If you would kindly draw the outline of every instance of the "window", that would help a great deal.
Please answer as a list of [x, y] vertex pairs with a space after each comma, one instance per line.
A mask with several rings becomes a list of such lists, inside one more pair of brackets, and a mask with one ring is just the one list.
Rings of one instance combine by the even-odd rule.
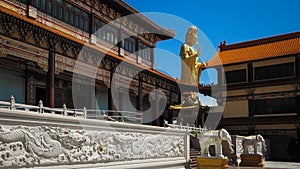
[[84, 19], [83, 22], [84, 20], [84, 30], [87, 32], [89, 32], [89, 20]]
[[295, 113], [297, 112], [296, 98], [294, 97], [290, 97], [286, 98], [282, 98], [266, 99], [253, 100], [250, 102], [251, 110], [253, 111], [252, 114], [254, 115], [273, 114]]
[[242, 70], [227, 71], [225, 72], [226, 82], [228, 84], [233, 83], [246, 82], [246, 69], [240, 69]]
[[18, 103], [25, 103], [26, 97], [25, 98], [26, 89], [26, 85], [25, 74], [22, 72], [18, 73], [15, 71], [10, 70], [0, 67], [0, 100], [7, 101], [11, 100], [10, 99], [10, 96], [13, 95]]
[[59, 9], [59, 15], [58, 19], [63, 20], [64, 20], [64, 8], [61, 6]]
[[69, 23], [70, 11], [68, 10], [66, 10], [64, 21], [67, 23]]
[[290, 77], [294, 76], [294, 64], [292, 61], [291, 63], [287, 63], [275, 65], [268, 66], [258, 67], [254, 69], [255, 76], [255, 80], [259, 80], [270, 79], [286, 77]]
[[27, 4], [27, 0], [17, 0], [20, 2], [24, 4]]
[[41, 5], [40, 0], [35, 0], [34, 3], [35, 3], [35, 7], [39, 9], [40, 9]]
[[118, 31], [116, 29], [109, 25], [105, 26], [104, 29], [106, 29], [106, 33], [108, 38], [107, 37], [106, 41], [112, 44], [116, 45], [118, 41]]
[[144, 59], [145, 59], [149, 61], [151, 60], [151, 48], [145, 44], [143, 43], [139, 43], [139, 56], [143, 58]]
[[117, 45], [118, 41], [118, 30], [111, 26], [112, 25], [107, 24], [101, 20], [97, 18], [95, 18], [94, 23], [94, 32], [93, 32], [98, 38], [103, 40], [111, 44], [116, 45]]
[[135, 39], [132, 37], [131, 37], [125, 33], [122, 34], [123, 38], [122, 45], [121, 47], [125, 50], [131, 53], [134, 53], [136, 50], [136, 46], [135, 48], [136, 44], [136, 39]]
[[74, 13], [75, 12], [71, 11], [70, 16], [70, 22], [69, 23], [74, 26], [74, 22], [75, 24], [74, 19]]
[[52, 15], [52, 2], [50, 0], [48, 3], [48, 9], [47, 13], [50, 15]]
[[55, 18], [65, 22], [66, 23], [78, 28], [86, 32], [89, 32], [89, 14], [86, 12], [62, 0], [33, 0], [33, 6], [39, 10]]
[[53, 9], [54, 17], [57, 18], [58, 18], [59, 14], [59, 8], [57, 4], [55, 2], [53, 5]]
[[79, 21], [79, 28], [83, 30], [84, 30], [84, 20], [83, 16], [80, 16]]
[[75, 20], [75, 26], [78, 27], [79, 27], [79, 17], [76, 13]]
[[[42, 4], [41, 11], [45, 12], [46, 13], [47, 13], [46, 8], [47, 10], [47, 1], [46, 0], [42, 0]], [[39, 1], [41, 0], [37, 0]]]

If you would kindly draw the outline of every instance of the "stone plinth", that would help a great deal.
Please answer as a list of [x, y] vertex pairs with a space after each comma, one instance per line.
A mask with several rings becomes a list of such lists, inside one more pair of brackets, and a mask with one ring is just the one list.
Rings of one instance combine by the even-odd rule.
[[197, 159], [198, 169], [227, 169], [228, 167], [228, 160], [229, 162], [228, 158], [212, 158], [202, 157], [198, 157]]
[[241, 161], [240, 166], [249, 166], [260, 167], [264, 167], [264, 157], [262, 155], [258, 154], [243, 154], [239, 157], [241, 157]]
[[231, 134], [232, 143], [234, 151], [235, 152], [231, 154], [231, 161], [232, 159], [231, 164], [232, 164], [237, 166], [239, 163], [241, 159], [240, 160], [240, 156], [243, 152], [243, 147], [242, 143], [245, 137], [246, 136], [232, 135]]

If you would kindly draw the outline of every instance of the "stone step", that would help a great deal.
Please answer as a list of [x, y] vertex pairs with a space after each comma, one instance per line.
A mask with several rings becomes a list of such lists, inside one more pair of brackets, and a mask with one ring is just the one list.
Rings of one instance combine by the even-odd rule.
[[196, 149], [190, 149], [190, 164], [189, 165], [190, 169], [198, 169], [197, 161], [197, 157], [200, 156], [200, 151]]

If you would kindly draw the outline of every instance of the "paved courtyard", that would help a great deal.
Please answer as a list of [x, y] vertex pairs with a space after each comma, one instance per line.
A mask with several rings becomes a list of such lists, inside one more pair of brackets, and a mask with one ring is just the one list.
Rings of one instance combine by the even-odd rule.
[[[265, 167], [263, 168], [268, 169], [300, 169], [300, 163], [288, 162], [278, 162], [270, 161], [266, 161], [265, 163]], [[260, 167], [236, 167], [230, 166], [229, 169], [251, 169], [262, 168]]]
[[[265, 166], [264, 168], [260, 167], [241, 167], [233, 166], [229, 166], [229, 169], [300, 169], [300, 163], [290, 162], [277, 162], [271, 161], [267, 161], [265, 162]], [[186, 169], [182, 167], [167, 167], [165, 168], [160, 168], [163, 169]]]
[[[265, 166], [264, 168], [260, 167], [243, 167], [233, 166], [229, 166], [229, 169], [300, 169], [300, 163], [288, 162], [281, 162], [267, 161], [265, 162]], [[110, 169], [108, 168], [115, 169], [119, 169], [118, 166], [103, 166], [103, 164], [88, 164], [82, 165], [84, 164], [81, 164], [77, 165], [67, 165], [57, 166], [54, 168], [61, 169], [67, 169], [65, 168], [74, 169], [84, 168], [93, 169]], [[133, 165], [129, 165], [128, 166], [124, 166], [124, 169], [141, 168], [146, 169], [186, 169], [183, 167], [167, 167], [161, 168], [153, 167], [145, 167], [141, 165], [138, 168], [136, 164], [134, 168]], [[37, 167], [35, 168], [42, 169], [51, 169], [54, 167], [52, 166], [45, 166], [43, 167]]]

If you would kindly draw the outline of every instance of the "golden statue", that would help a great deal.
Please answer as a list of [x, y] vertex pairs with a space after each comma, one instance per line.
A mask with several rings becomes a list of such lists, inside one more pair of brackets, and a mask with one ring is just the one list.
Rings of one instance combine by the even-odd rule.
[[[186, 34], [185, 43], [182, 44], [180, 51], [180, 55], [182, 64], [181, 73], [181, 82], [185, 84], [186, 85], [190, 85], [196, 87], [198, 90], [198, 87], [202, 70], [205, 68], [206, 64], [205, 62], [200, 63], [199, 61], [198, 63], [198, 58], [201, 52], [201, 50], [199, 42], [197, 42], [197, 38], [198, 28], [194, 26], [191, 26], [188, 30]], [[190, 92], [189, 90], [182, 91], [181, 96], [181, 104], [177, 105], [171, 105], [170, 108], [173, 109], [191, 109], [188, 111], [194, 111], [198, 112], [198, 109], [200, 105], [199, 97], [198, 96], [198, 92], [195, 88], [191, 88]], [[199, 48], [197, 52], [194, 47], [195, 45], [199, 45]], [[193, 109], [195, 110], [190, 110]]]
[[201, 50], [200, 45], [197, 53], [193, 46], [197, 44], [199, 45], [199, 42], [197, 42], [197, 38], [198, 28], [194, 26], [191, 26], [188, 30], [186, 34], [185, 42], [181, 47], [180, 52], [180, 56], [182, 61], [181, 80], [182, 82], [196, 86], [200, 85], [199, 84], [201, 73], [203, 68], [205, 68], [206, 64], [205, 62], [200, 63], [199, 61], [198, 63], [198, 58], [201, 52]]

